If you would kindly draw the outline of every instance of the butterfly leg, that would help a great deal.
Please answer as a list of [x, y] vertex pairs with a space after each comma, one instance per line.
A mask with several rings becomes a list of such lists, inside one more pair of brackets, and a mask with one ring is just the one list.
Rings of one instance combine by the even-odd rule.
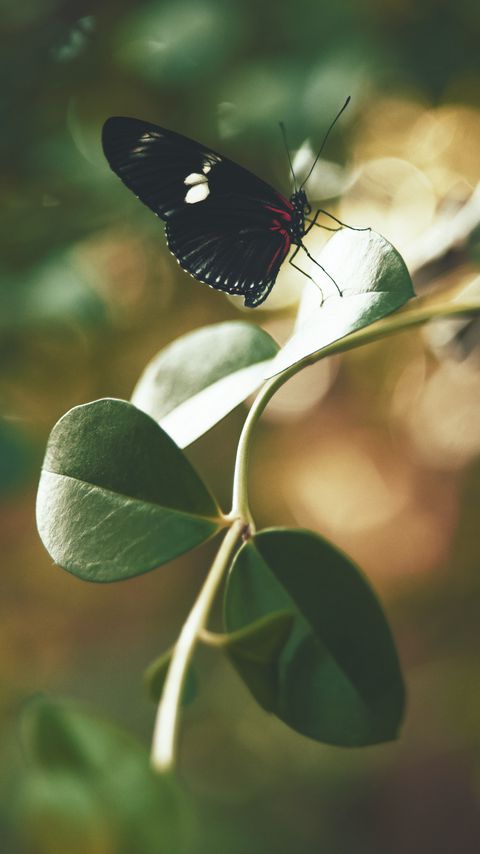
[[[340, 288], [336, 282], [333, 278], [325, 269], [309, 252], [305, 245], [302, 242], [298, 247], [303, 249], [309, 259], [319, 267], [332, 282], [335, 286], [339, 294], [339, 296], [343, 296], [343, 293]], [[292, 258], [296, 255], [296, 251], [292, 257]]]
[[338, 228], [332, 228], [327, 226], [321, 225], [317, 222], [318, 217], [322, 211], [317, 209], [313, 220], [305, 220], [310, 223], [304, 233], [304, 236], [308, 234], [313, 227], [314, 226], [330, 231], [335, 232], [341, 230], [341, 226]]
[[[372, 227], [366, 227], [360, 228], [351, 226], [341, 221], [336, 217], [325, 210], [319, 208], [316, 212], [313, 222], [318, 225], [316, 222], [316, 220], [319, 214], [323, 214], [336, 222], [340, 227], [340, 228], [345, 227], [351, 230], [358, 231], [370, 231]], [[307, 234], [312, 226], [309, 226], [306, 232]], [[323, 225], [318, 227], [324, 227]]]
[[323, 305], [324, 299], [324, 294], [321, 286], [317, 283], [315, 279], [293, 262], [293, 260], [299, 251], [302, 245], [298, 245], [293, 254], [289, 260], [289, 264], [305, 276], [317, 287], [321, 294], [321, 305]]

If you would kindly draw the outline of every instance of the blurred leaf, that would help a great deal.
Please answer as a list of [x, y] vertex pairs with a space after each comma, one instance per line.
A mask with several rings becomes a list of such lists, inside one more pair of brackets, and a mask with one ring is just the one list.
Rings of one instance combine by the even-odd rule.
[[67, 851], [71, 854], [114, 854], [116, 841], [116, 832], [110, 815], [105, 816], [96, 794], [83, 779], [79, 779], [71, 773], [57, 772], [52, 774], [45, 771], [32, 769], [28, 775], [21, 782], [15, 810], [20, 839], [28, 846], [27, 850], [49, 854], [63, 854]]
[[68, 63], [78, 58], [89, 46], [96, 24], [94, 15], [90, 15], [78, 19], [56, 46], [51, 49], [51, 55], [54, 60], [59, 63]]
[[98, 719], [71, 703], [39, 697], [30, 702], [24, 712], [22, 722], [22, 740], [29, 764], [21, 777], [16, 809], [17, 821], [22, 833], [35, 850], [53, 854], [128, 854], [132, 851], [140, 851], [144, 854], [155, 854], [159, 851], [183, 851], [179, 844], [191, 833], [191, 820], [185, 799], [171, 782], [152, 773], [146, 750], [126, 733], [110, 723]]
[[278, 669], [278, 688], [272, 704], [264, 706], [302, 734], [323, 742], [345, 746], [362, 746], [389, 740], [396, 736], [403, 715], [404, 689], [397, 656], [391, 634], [381, 607], [361, 573], [348, 558], [319, 536], [305, 530], [273, 529], [259, 533], [241, 548], [231, 568], [225, 594], [225, 620], [228, 631], [236, 630], [271, 612], [286, 609], [295, 614], [295, 625], [280, 657]]
[[[306, 357], [320, 350], [350, 333], [368, 325], [397, 309], [415, 295], [406, 265], [397, 250], [380, 235], [372, 231], [354, 231], [344, 228], [332, 237], [316, 258], [341, 289], [343, 296], [336, 296], [326, 299], [323, 305], [319, 306], [320, 294], [313, 285], [305, 289], [296, 325], [296, 332], [280, 351], [268, 371], [269, 377], [277, 374]], [[318, 282], [322, 283], [322, 274], [319, 270]]]
[[258, 702], [268, 710], [274, 710], [278, 689], [278, 660], [289, 636], [294, 622], [294, 614], [284, 611], [268, 615], [234, 632], [215, 636], [222, 641], [222, 647]]
[[129, 18], [122, 33], [119, 48], [122, 59], [136, 70], [149, 81], [155, 83], [179, 83], [200, 77], [210, 72], [226, 59], [242, 32], [242, 17], [233, 5], [229, 4], [228, 15], [216, 1], [206, 0], [198, 4], [191, 0], [178, 0], [168, 4], [146, 3]]
[[92, 273], [84, 270], [69, 253], [59, 254], [20, 274], [4, 268], [0, 270], [0, 329], [7, 329], [47, 322], [75, 322], [87, 325], [92, 325], [105, 320], [105, 306], [93, 287]]
[[[154, 702], [158, 703], [162, 694], [165, 681], [172, 657], [174, 646], [160, 656], [148, 666], [144, 674], [144, 681], [149, 695]], [[187, 673], [187, 677], [184, 684], [182, 696], [182, 703], [186, 705], [190, 704], [195, 698], [197, 694], [197, 681], [194, 670], [191, 666]]]
[[23, 486], [28, 480], [34, 469], [35, 459], [34, 449], [28, 439], [15, 423], [0, 418], [0, 496], [5, 495]]
[[272, 359], [278, 351], [278, 346], [268, 334], [258, 327], [244, 321], [233, 321], [208, 326], [183, 336], [158, 353], [144, 371], [132, 395], [132, 403], [153, 417], [180, 447], [185, 447], [207, 431], [260, 386], [265, 374], [266, 361]]
[[[452, 304], [459, 303], [477, 307], [477, 314], [445, 318], [439, 323], [433, 323], [426, 326], [423, 331], [424, 338], [428, 343], [438, 361], [450, 358], [462, 363], [467, 358], [477, 358], [480, 342], [480, 320], [478, 313], [480, 306], [480, 276], [477, 275], [465, 285], [455, 289], [454, 293], [449, 295]], [[431, 299], [438, 299], [437, 293], [423, 299], [424, 306]]]
[[186, 458], [166, 433], [148, 416], [127, 402], [113, 399], [104, 399], [72, 409], [57, 422], [49, 438], [37, 498], [37, 523], [42, 540], [55, 562], [79, 577], [92, 581], [114, 581], [134, 576], [154, 568], [191, 549], [208, 538], [220, 528], [221, 520], [215, 501]]

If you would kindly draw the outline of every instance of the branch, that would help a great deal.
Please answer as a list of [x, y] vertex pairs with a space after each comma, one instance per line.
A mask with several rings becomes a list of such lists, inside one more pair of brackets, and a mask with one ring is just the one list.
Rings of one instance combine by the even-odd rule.
[[168, 772], [174, 768], [177, 747], [179, 713], [184, 682], [196, 645], [208, 619], [209, 613], [220, 583], [228, 567], [240, 536], [245, 528], [245, 520], [236, 518], [224, 538], [207, 577], [175, 645], [158, 709], [153, 738], [152, 753], [152, 764], [157, 771]]

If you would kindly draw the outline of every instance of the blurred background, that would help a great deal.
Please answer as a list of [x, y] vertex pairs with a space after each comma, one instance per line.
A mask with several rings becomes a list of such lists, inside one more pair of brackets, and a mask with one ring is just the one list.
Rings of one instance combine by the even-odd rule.
[[[283, 120], [300, 170], [349, 93], [353, 101], [333, 133], [308, 186], [310, 198], [353, 225], [377, 227], [406, 257], [419, 293], [480, 288], [479, 168], [480, 122], [479, 6], [472, 0], [276, 2], [245, 0], [110, 0], [97, 4], [56, 0], [3, 0], [1, 65], [0, 446], [0, 551], [2, 567], [0, 638], [1, 787], [0, 846], [3, 852], [65, 854], [61, 836], [47, 843], [15, 829], [8, 793], [12, 776], [23, 772], [16, 723], [23, 702], [38, 691], [72, 697], [130, 730], [148, 747], [155, 713], [141, 685], [143, 668], [174, 640], [213, 555], [211, 544], [143, 577], [111, 586], [89, 586], [52, 565], [35, 532], [34, 501], [43, 452], [51, 426], [69, 407], [104, 396], [128, 398], [147, 360], [178, 335], [217, 321], [242, 318], [262, 325], [281, 342], [290, 334], [303, 283], [295, 271], [284, 269], [267, 304], [254, 312], [184, 275], [166, 249], [162, 225], [109, 171], [100, 147], [101, 125], [110, 114], [137, 116], [195, 138], [248, 167], [287, 195], [292, 191], [277, 121]], [[252, 463], [252, 503], [259, 527], [275, 524], [309, 527], [326, 535], [358, 561], [375, 587], [389, 616], [406, 676], [409, 698], [405, 726], [398, 743], [360, 750], [329, 749], [297, 735], [259, 709], [227, 664], [211, 653], [200, 653], [201, 693], [185, 714], [181, 774], [203, 817], [196, 848], [198, 852], [393, 854], [480, 850], [480, 590], [478, 528], [480, 497], [479, 322], [438, 322], [305, 370], [272, 401], [258, 429]], [[246, 410], [242, 406], [187, 451], [228, 511], [235, 448]], [[117, 852], [102, 839], [80, 854]], [[309, 244], [314, 251], [326, 239], [319, 229]]]

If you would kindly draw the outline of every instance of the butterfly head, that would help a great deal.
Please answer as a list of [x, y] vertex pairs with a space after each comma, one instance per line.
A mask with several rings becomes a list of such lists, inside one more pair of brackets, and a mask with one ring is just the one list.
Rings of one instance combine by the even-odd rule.
[[312, 209], [307, 197], [306, 192], [302, 189], [301, 189], [294, 192], [291, 197], [291, 202], [296, 211], [300, 212], [303, 216], [310, 214]]

